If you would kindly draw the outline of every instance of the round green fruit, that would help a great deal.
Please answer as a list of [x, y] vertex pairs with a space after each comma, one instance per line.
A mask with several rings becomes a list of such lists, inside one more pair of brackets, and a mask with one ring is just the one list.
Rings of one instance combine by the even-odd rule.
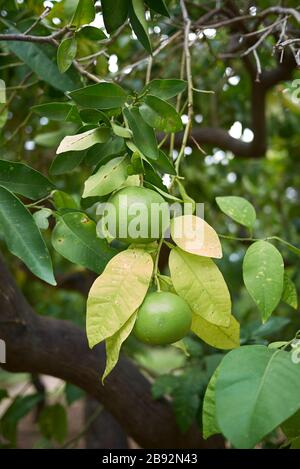
[[173, 293], [167, 292], [155, 292], [147, 295], [143, 303], [139, 309], [136, 322], [133, 331], [135, 336], [141, 341], [148, 344], [157, 345], [164, 345], [174, 343], [181, 339], [190, 331], [192, 319], [192, 312], [189, 306], [184, 299]]
[[112, 236], [119, 240], [127, 243], [142, 244], [146, 244], [161, 238], [168, 225], [169, 217], [165, 210], [168, 210], [166, 201], [157, 192], [143, 187], [131, 186], [122, 189], [110, 197], [108, 201], [108, 213], [110, 210], [114, 224], [113, 229], [108, 229]]

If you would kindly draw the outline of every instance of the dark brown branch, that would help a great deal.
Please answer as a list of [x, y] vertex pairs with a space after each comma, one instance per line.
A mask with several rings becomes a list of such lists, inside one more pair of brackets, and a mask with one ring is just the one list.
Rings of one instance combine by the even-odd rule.
[[91, 351], [88, 347], [86, 336], [84, 331], [66, 321], [39, 316], [35, 314], [17, 287], [10, 273], [0, 258], [0, 337], [6, 342], [7, 350], [7, 360], [6, 369], [13, 372], [25, 372], [45, 374], [57, 377], [72, 383], [83, 389], [100, 402], [115, 417], [127, 434], [131, 435], [142, 447], [150, 448], [189, 448], [218, 447], [223, 444], [219, 439], [213, 439], [208, 442], [203, 441], [196, 427], [191, 428], [186, 434], [181, 434], [177, 426], [169, 403], [165, 400], [153, 401], [151, 394], [151, 387], [149, 381], [140, 373], [131, 361], [122, 356], [115, 371], [108, 377], [105, 386], [101, 384], [100, 375], [104, 368], [105, 358], [104, 347], [100, 345]]
[[25, 42], [44, 43], [48, 43], [57, 46], [56, 39], [57, 39], [63, 36], [69, 29], [68, 27], [65, 27], [58, 31], [57, 31], [51, 35], [47, 36], [38, 36], [26, 34], [0, 34], [0, 41], [18, 41]]

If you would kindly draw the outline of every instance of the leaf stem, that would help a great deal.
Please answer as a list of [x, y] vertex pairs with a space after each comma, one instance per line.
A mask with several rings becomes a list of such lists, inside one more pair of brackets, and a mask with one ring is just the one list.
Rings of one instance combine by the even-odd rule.
[[264, 239], [259, 238], [247, 237], [238, 237], [227, 235], [219, 234], [218, 232], [218, 236], [221, 238], [229, 240], [240, 241], [259, 241], [265, 239], [269, 239], [267, 238], [262, 238]]
[[162, 245], [164, 241], [164, 238], [162, 237], [159, 242], [156, 255], [154, 266], [154, 270], [153, 274], [155, 283], [157, 288], [157, 291], [160, 292], [161, 290], [159, 278], [158, 273], [159, 275], [159, 271], [158, 266], [160, 253]]

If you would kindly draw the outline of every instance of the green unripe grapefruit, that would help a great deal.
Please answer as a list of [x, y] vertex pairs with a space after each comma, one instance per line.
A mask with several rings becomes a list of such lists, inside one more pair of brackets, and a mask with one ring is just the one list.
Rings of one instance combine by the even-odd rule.
[[148, 344], [157, 345], [164, 345], [173, 343], [181, 339], [190, 331], [192, 319], [192, 312], [189, 306], [184, 299], [173, 293], [167, 292], [155, 292], [147, 295], [143, 303], [139, 309], [136, 322], [133, 331], [135, 336], [141, 341]]
[[167, 215], [159, 208], [160, 204], [164, 204], [164, 209], [168, 208], [165, 201], [157, 192], [143, 187], [132, 186], [123, 188], [113, 195], [108, 201], [109, 210], [115, 209], [115, 226], [114, 233], [111, 233], [114, 237], [126, 243], [145, 244], [149, 243], [161, 238], [167, 226]]

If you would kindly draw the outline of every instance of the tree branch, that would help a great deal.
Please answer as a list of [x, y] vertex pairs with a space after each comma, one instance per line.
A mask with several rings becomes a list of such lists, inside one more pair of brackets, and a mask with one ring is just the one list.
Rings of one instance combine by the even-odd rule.
[[[293, 71], [297, 65], [295, 58], [291, 51], [286, 50], [282, 62], [278, 56], [277, 67], [271, 70], [260, 70], [260, 62], [258, 68], [247, 54], [252, 48], [255, 52], [258, 44], [254, 36], [249, 34], [249, 31], [244, 22], [247, 18], [247, 15], [239, 16], [239, 9], [233, 0], [227, 0], [225, 4], [229, 18], [214, 24], [212, 22], [208, 27], [213, 27], [230, 26], [231, 31], [238, 36], [244, 38], [243, 42], [236, 41], [235, 47], [235, 51], [248, 46], [247, 53], [242, 54], [241, 58], [248, 73], [251, 81], [251, 127], [254, 137], [251, 142], [243, 142], [242, 140], [231, 137], [225, 129], [210, 127], [193, 129], [188, 142], [192, 147], [194, 138], [200, 145], [209, 144], [227, 151], [231, 151], [235, 156], [247, 158], [256, 158], [264, 156], [267, 148], [266, 111], [266, 97], [268, 90], [281, 81], [291, 79]], [[277, 7], [272, 7], [258, 13], [257, 17], [263, 18], [270, 14], [287, 15], [292, 15], [299, 23], [300, 17], [300, 13], [293, 9]], [[181, 135], [176, 135], [175, 140], [175, 145], [179, 147]], [[256, 57], [256, 63], [260, 60]], [[201, 17], [198, 23], [201, 24]], [[267, 31], [271, 31], [271, 26]]]
[[105, 364], [105, 352], [102, 344], [89, 351], [85, 332], [66, 321], [39, 316], [35, 314], [17, 287], [10, 273], [0, 258], [0, 302], [1, 306], [0, 323], [0, 337], [6, 342], [7, 350], [7, 363], [4, 368], [13, 372], [25, 372], [45, 374], [57, 377], [77, 385], [104, 405], [107, 410], [117, 419], [125, 431], [135, 439], [143, 448], [188, 448], [219, 447], [223, 445], [219, 438], [205, 442], [201, 437], [196, 427], [191, 428], [186, 434], [181, 434], [176, 424], [170, 404], [166, 400], [153, 401], [151, 394], [151, 387], [149, 381], [140, 373], [131, 361], [122, 356], [116, 369], [107, 379], [105, 386], [101, 384], [100, 376]]
[[16, 41], [25, 42], [44, 43], [48, 43], [57, 46], [56, 39], [57, 39], [63, 36], [69, 29], [68, 27], [65, 27], [48, 36], [38, 36], [26, 34], [0, 34], [0, 41]]

